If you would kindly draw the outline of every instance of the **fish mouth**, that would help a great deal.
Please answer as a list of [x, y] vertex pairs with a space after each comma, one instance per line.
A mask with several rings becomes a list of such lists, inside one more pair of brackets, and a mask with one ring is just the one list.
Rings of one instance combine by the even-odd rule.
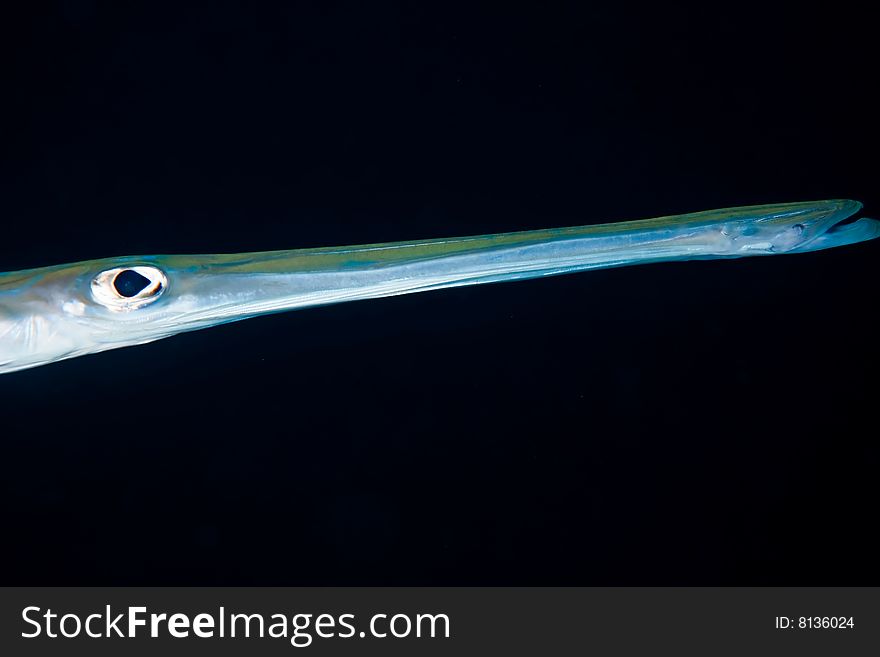
[[880, 221], [865, 217], [858, 218], [854, 216], [862, 208], [862, 204], [856, 201], [846, 200], [833, 202], [833, 207], [814, 223], [811, 230], [806, 231], [810, 236], [800, 244], [788, 250], [787, 253], [799, 253], [815, 251], [858, 243], [880, 237]]

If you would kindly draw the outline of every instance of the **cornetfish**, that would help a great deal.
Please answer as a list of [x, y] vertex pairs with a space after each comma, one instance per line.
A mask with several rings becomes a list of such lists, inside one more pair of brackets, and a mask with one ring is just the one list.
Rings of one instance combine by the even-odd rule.
[[634, 221], [468, 237], [353, 246], [217, 255], [156, 255], [107, 258], [0, 274], [0, 374], [121, 347], [143, 344], [180, 333], [266, 314], [312, 306], [461, 286], [522, 279], [644, 263], [808, 252], [865, 241], [880, 235], [880, 221], [864, 218], [846, 221], [862, 207], [854, 200], [828, 200], [731, 208]]

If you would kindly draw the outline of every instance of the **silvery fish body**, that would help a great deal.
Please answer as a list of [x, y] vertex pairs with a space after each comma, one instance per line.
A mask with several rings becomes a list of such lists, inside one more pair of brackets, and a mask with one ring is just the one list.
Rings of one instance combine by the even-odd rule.
[[116, 257], [0, 274], [0, 374], [87, 354], [154, 341], [180, 333], [270, 313], [318, 305], [477, 284], [570, 273], [597, 268], [676, 260], [725, 258], [807, 252], [864, 241], [880, 235], [880, 222], [865, 218], [841, 224], [862, 207], [857, 201], [834, 200], [732, 208], [628, 222], [449, 239], [225, 255], [161, 255]]

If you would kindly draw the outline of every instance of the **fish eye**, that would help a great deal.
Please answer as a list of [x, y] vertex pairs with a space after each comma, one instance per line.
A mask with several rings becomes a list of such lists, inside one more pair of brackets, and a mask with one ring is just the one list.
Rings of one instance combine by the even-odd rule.
[[157, 300], [167, 288], [168, 284], [167, 276], [160, 269], [150, 266], [139, 265], [109, 269], [96, 275], [91, 283], [91, 292], [94, 300], [111, 310], [118, 311], [128, 311], [143, 307]]

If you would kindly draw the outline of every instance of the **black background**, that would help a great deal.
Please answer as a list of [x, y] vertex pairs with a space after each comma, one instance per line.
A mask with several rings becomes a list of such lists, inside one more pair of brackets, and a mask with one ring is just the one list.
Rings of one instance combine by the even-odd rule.
[[[4, 584], [876, 584], [877, 440], [876, 243], [798, 256], [658, 265], [356, 303], [263, 318], [0, 377], [0, 510]], [[867, 16], [840, 7], [750, 10], [736, 2], [689, 7], [585, 3], [413, 4], [314, 2], [103, 3], [25, 2], [1, 16], [3, 144], [0, 150], [0, 271], [135, 253], [233, 252], [463, 235], [621, 220], [752, 203], [852, 197], [878, 216], [876, 31]]]

